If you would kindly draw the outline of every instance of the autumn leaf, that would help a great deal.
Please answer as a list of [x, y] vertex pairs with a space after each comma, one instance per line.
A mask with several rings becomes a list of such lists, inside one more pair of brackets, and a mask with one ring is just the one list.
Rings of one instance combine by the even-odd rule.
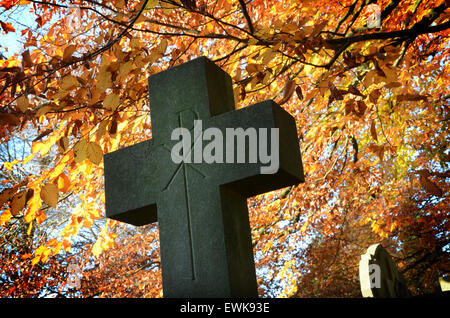
[[283, 89], [283, 97], [278, 103], [279, 105], [283, 105], [285, 103], [290, 99], [293, 94], [295, 90], [296, 84], [294, 80], [287, 80], [285, 85]]
[[97, 143], [93, 142], [89, 142], [87, 148], [87, 156], [90, 161], [97, 165], [99, 165], [103, 158], [103, 151], [101, 147]]
[[81, 139], [81, 140], [77, 142], [73, 148], [74, 156], [74, 161], [78, 163], [82, 162], [83, 160], [87, 158], [88, 154], [87, 149], [88, 142], [84, 139]]
[[55, 184], [51, 183], [48, 183], [41, 188], [40, 196], [44, 203], [45, 203], [49, 206], [56, 208], [58, 201], [58, 195], [59, 193], [58, 188]]
[[23, 112], [25, 112], [29, 107], [29, 103], [28, 99], [24, 96], [22, 96], [18, 98], [16, 102], [19, 109]]
[[66, 63], [71, 61], [72, 60], [72, 56], [75, 51], [76, 51], [77, 47], [76, 45], [69, 45], [64, 49], [63, 56], [63, 61], [66, 62]]
[[[57, 6], [71, 1], [50, 1], [0, 0], [0, 33], [14, 32], [18, 16], [23, 24], [15, 35], [20, 38], [21, 48], [6, 45], [0, 57], [0, 196], [1, 238], [9, 238], [0, 244], [1, 262], [0, 295], [7, 298], [29, 297], [33, 295], [72, 297], [162, 297], [158, 230], [142, 231], [104, 218], [103, 151], [111, 151], [156, 137], [155, 118], [151, 118], [148, 96], [148, 78], [201, 56], [209, 58], [220, 69], [232, 77], [233, 105], [230, 91], [227, 109], [240, 109], [275, 98], [295, 121], [300, 143], [284, 152], [301, 151], [306, 182], [289, 187], [289, 195], [284, 198], [285, 189], [247, 198], [256, 268], [265, 268], [267, 275], [258, 276], [261, 297], [361, 297], [361, 292], [355, 285], [359, 278], [357, 263], [365, 249], [375, 242], [384, 242], [409, 282], [412, 296], [429, 293], [435, 282], [433, 273], [447, 266], [445, 257], [436, 259], [434, 253], [450, 242], [442, 220], [449, 220], [447, 186], [448, 139], [448, 28], [446, 24], [447, 5], [442, 1], [377, 1], [382, 15], [382, 30], [367, 30], [367, 1], [261, 1], [206, 1], [184, 0], [162, 1], [88, 1], [89, 10], [65, 9]], [[67, 275], [60, 275], [72, 261], [81, 266], [83, 277], [83, 289], [59, 288], [67, 285]], [[194, 84], [187, 82], [165, 93], [169, 101]], [[219, 81], [207, 85], [209, 93], [223, 90]], [[48, 203], [61, 205], [61, 211], [48, 211]], [[98, 256], [98, 264], [92, 268], [92, 253]], [[280, 135], [280, 145], [289, 145], [289, 140]], [[429, 268], [429, 274], [421, 275], [421, 268]], [[208, 71], [205, 79], [214, 79]]]
[[295, 90], [295, 91], [297, 95], [299, 100], [302, 100], [304, 98], [302, 92], [301, 88], [299, 87], [301, 86], [297, 86]]
[[419, 101], [423, 100], [425, 101], [427, 100], [427, 96], [422, 95], [414, 93], [415, 94], [403, 94], [397, 95], [397, 101]]
[[21, 211], [24, 209], [26, 202], [26, 191], [22, 191], [14, 196], [12, 199], [11, 206], [11, 213], [14, 217], [15, 216]]
[[61, 84], [60, 85], [61, 89], [66, 91], [71, 89], [77, 87], [79, 84], [75, 76], [69, 75], [67, 76], [66, 76], [61, 80]]
[[59, 191], [64, 192], [64, 193], [68, 191], [71, 185], [68, 177], [65, 173], [61, 173], [58, 178], [57, 184], [58, 188]]
[[107, 96], [103, 102], [103, 106], [107, 109], [111, 110], [112, 111], [116, 110], [120, 103], [120, 96], [116, 94], [111, 94]]
[[152, 8], [156, 7], [159, 1], [160, 0], [149, 0], [146, 5], [145, 10], [144, 8], [143, 13], [145, 13], [151, 11]]
[[33, 64], [29, 50], [26, 50], [26, 51], [22, 53], [23, 62], [23, 66], [25, 67], [29, 67], [33, 66]]
[[15, 32], [15, 28], [10, 23], [4, 22], [0, 20], [0, 25], [4, 32], [7, 33], [11, 32]]
[[429, 179], [426, 175], [422, 174], [420, 174], [419, 179], [420, 184], [424, 190], [433, 195], [438, 197], [442, 197], [443, 193], [442, 189], [434, 182]]
[[375, 121], [373, 119], [371, 122], [370, 131], [372, 137], [377, 143], [378, 139], [375, 125]]
[[352, 95], [364, 97], [364, 95], [353, 85], [349, 85], [348, 89], [347, 89], [349, 93], [354, 94]]

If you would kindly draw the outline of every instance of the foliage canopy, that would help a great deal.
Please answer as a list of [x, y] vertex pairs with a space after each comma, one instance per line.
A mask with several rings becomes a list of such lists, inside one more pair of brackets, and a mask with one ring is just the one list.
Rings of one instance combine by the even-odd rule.
[[[43, 1], [1, 0], [0, 25], [3, 33], [16, 33], [23, 45], [20, 53], [8, 54], [8, 42], [2, 40], [0, 62], [0, 214], [0, 295], [17, 297], [42, 296], [51, 292], [61, 296], [161, 296], [157, 225], [137, 229], [104, 219], [103, 154], [152, 137], [146, 79], [151, 75], [199, 56], [207, 56], [232, 76], [236, 105], [243, 107], [272, 98], [296, 118], [307, 182], [297, 186], [248, 199], [260, 294], [267, 296], [298, 297], [359, 297], [358, 260], [370, 243], [381, 242], [389, 249], [409, 281], [413, 294], [434, 291], [438, 278], [449, 271], [449, 99], [449, 2], [441, 0], [329, 0], [325, 1], [225, 0], [53, 0]], [[84, 274], [79, 290], [66, 287], [68, 263], [78, 263]], [[369, 21], [375, 20], [379, 8], [380, 27], [374, 27]]]

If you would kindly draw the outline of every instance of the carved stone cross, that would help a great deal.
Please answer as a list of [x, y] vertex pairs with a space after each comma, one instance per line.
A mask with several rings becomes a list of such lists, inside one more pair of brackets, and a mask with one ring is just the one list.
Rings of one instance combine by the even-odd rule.
[[[152, 126], [152, 139], [105, 155], [106, 217], [139, 226], [158, 221], [164, 297], [257, 297], [257, 287], [246, 198], [258, 194], [303, 182], [303, 172], [295, 121], [289, 114], [272, 101], [263, 102], [235, 111], [231, 78], [211, 61], [205, 58], [200, 58], [149, 77], [149, 92]], [[215, 160], [202, 160], [202, 148], [205, 143], [207, 128], [212, 128], [210, 138], [228, 134], [231, 128], [238, 128], [245, 134], [242, 140], [228, 140], [222, 149], [209, 149]], [[172, 139], [177, 128], [183, 128], [194, 136], [178, 155], [172, 151], [179, 141]], [[268, 164], [263, 155], [255, 160], [254, 151], [259, 154], [275, 152], [279, 161], [273, 171], [262, 173]], [[257, 144], [250, 142], [257, 131], [262, 132]], [[205, 135], [196, 132], [195, 123], [201, 123]], [[193, 159], [180, 161], [180, 157]], [[224, 152], [221, 160], [218, 151]]]

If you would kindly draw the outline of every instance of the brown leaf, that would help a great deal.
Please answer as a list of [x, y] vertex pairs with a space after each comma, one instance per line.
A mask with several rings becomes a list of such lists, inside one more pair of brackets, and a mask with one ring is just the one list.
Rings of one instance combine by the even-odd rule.
[[63, 56], [63, 62], [70, 62], [72, 59], [72, 55], [76, 50], [76, 45], [69, 45], [64, 49]]
[[376, 89], [374, 90], [370, 93], [369, 94], [369, 99], [371, 103], [376, 104], [380, 95], [381, 95], [381, 93], [380, 89]]
[[378, 141], [377, 136], [376, 128], [375, 126], [375, 122], [373, 119], [371, 123], [370, 131], [372, 138], [376, 141]]
[[63, 137], [59, 139], [58, 144], [61, 148], [64, 153], [68, 148], [69, 145], [69, 141], [67, 137], [65, 136], [63, 136]]
[[114, 118], [111, 122], [111, 124], [109, 130], [109, 134], [114, 135], [117, 133], [117, 120], [115, 119]]
[[353, 85], [349, 85], [348, 90], [348, 92], [356, 96], [359, 96], [364, 97], [364, 95]]
[[22, 54], [23, 65], [25, 68], [33, 66], [33, 64], [29, 50], [24, 51]]
[[288, 80], [285, 85], [283, 91], [283, 98], [277, 103], [280, 105], [284, 104], [285, 103], [290, 99], [293, 94], [295, 90], [295, 81], [293, 80]]
[[295, 91], [297, 95], [299, 100], [302, 100], [304, 98], [302, 92], [301, 88], [299, 87], [301, 86], [297, 86], [295, 90]]
[[0, 20], [0, 25], [4, 32], [6, 33], [11, 32], [15, 32], [15, 30], [11, 23], [5, 22], [4, 22]]
[[438, 197], [442, 197], [443, 193], [442, 189], [435, 183], [428, 178], [428, 177], [423, 174], [420, 174], [419, 180], [420, 184], [424, 190], [433, 195]]
[[345, 114], [348, 115], [354, 112], [355, 112], [355, 100], [351, 99], [345, 102]]
[[22, 95], [21, 97], [20, 97], [16, 100], [17, 106], [22, 112], [25, 112], [29, 107], [29, 101], [26, 97]]
[[56, 208], [58, 201], [58, 195], [59, 193], [58, 188], [55, 184], [51, 183], [48, 183], [42, 187], [40, 195], [43, 202], [47, 204], [49, 206]]
[[0, 113], [0, 122], [2, 122], [10, 124], [14, 126], [16, 126], [20, 124], [20, 120], [15, 116], [11, 114], [7, 113]]
[[12, 195], [15, 193], [15, 189], [4, 189], [4, 190], [0, 192], [0, 208], [7, 202], [11, 199]]
[[330, 84], [329, 89], [330, 87], [330, 92], [333, 100], [343, 100], [343, 91], [336, 88], [334, 84]]
[[11, 214], [14, 216], [24, 209], [26, 202], [26, 191], [22, 191], [22, 192], [16, 194], [13, 198], [11, 204]]
[[407, 94], [397, 95], [397, 101], [418, 101], [422, 100], [426, 101], [428, 97], [424, 95], [422, 95], [415, 93], [417, 94]]
[[358, 117], [363, 117], [365, 112], [367, 108], [367, 107], [364, 101], [358, 100], [356, 105], [357, 105], [356, 113]]

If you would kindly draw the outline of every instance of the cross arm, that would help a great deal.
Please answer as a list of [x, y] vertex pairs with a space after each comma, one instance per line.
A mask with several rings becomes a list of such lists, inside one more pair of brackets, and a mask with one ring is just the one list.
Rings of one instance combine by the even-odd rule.
[[152, 176], [152, 164], [150, 159], [152, 150], [152, 140], [148, 140], [104, 155], [105, 200], [106, 217], [138, 226], [155, 222], [157, 221], [156, 204], [156, 199], [153, 193], [152, 184], [150, 181]]
[[[251, 196], [296, 184], [304, 182], [304, 176], [302, 167], [302, 163], [296, 126], [294, 118], [271, 99], [248, 107], [216, 116], [211, 119], [209, 125], [211, 127], [220, 127], [225, 134], [226, 127], [240, 127], [244, 129], [254, 128], [258, 131], [261, 129], [267, 129], [267, 137], [269, 144], [271, 140], [271, 128], [278, 129], [279, 138], [278, 143], [279, 167], [275, 173], [267, 174], [261, 173], [261, 167], [266, 165], [261, 163], [259, 157], [257, 163], [251, 164], [236, 164], [230, 165], [229, 169], [225, 169], [225, 175], [221, 174], [222, 180], [221, 185], [228, 185], [238, 190], [247, 196]], [[247, 144], [246, 152], [246, 159], [248, 156], [249, 148], [252, 145]], [[268, 145], [269, 152], [276, 151], [271, 149], [272, 145]], [[260, 151], [260, 144], [258, 140], [258, 155]], [[235, 156], [237, 151], [235, 147]], [[258, 139], [262, 137], [261, 134]]]

